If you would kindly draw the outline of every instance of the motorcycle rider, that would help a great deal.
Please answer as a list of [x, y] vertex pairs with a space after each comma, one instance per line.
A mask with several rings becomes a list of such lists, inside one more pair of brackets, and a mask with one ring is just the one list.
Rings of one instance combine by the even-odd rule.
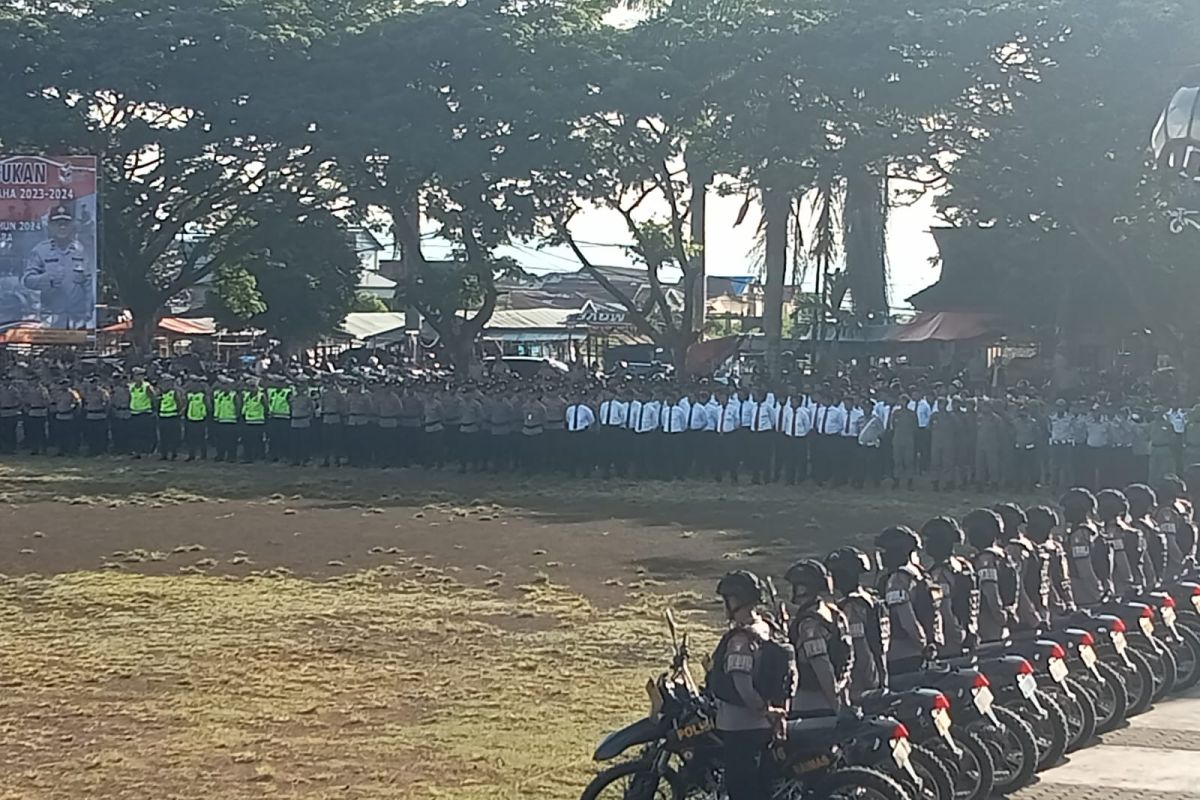
[[940, 589], [923, 570], [919, 562], [921, 538], [906, 526], [896, 526], [887, 529], [877, 536], [875, 543], [880, 555], [881, 574], [878, 585], [889, 613], [891, 635], [887, 658], [888, 673], [894, 675], [921, 670], [926, 658], [944, 644], [940, 618], [936, 610], [941, 603]]
[[1046, 564], [1049, 583], [1048, 607], [1039, 610], [1053, 621], [1074, 613], [1076, 609], [1071, 582], [1068, 552], [1058, 537], [1060, 524], [1058, 513], [1045, 505], [1032, 508], [1027, 513], [1026, 531], [1030, 539], [1038, 548], [1041, 559]]
[[1001, 518], [991, 509], [977, 509], [966, 515], [962, 524], [968, 542], [977, 552], [972, 560], [978, 579], [980, 592], [979, 639], [984, 642], [1004, 640], [1009, 636], [1009, 628], [1015, 612], [1016, 596], [1016, 571], [1007, 554], [997, 543], [1003, 533]]
[[1157, 486], [1157, 492], [1159, 507], [1155, 513], [1155, 517], [1160, 529], [1167, 537], [1167, 551], [1168, 555], [1167, 580], [1178, 580], [1185, 572], [1185, 554], [1195, 553], [1196, 533], [1192, 520], [1192, 509], [1188, 498], [1188, 485], [1176, 475], [1168, 475], [1161, 480]]
[[828, 570], [820, 561], [810, 559], [794, 563], [785, 574], [785, 578], [791, 585], [795, 612], [789, 626], [789, 640], [795, 649], [799, 679], [791, 710], [792, 715], [802, 717], [836, 714], [846, 702], [846, 683], [852, 664], [852, 648], [845, 616], [830, 600], [832, 585]]
[[1101, 537], [1106, 543], [1110, 555], [1112, 588], [1117, 597], [1133, 597], [1141, 594], [1145, 586], [1145, 578], [1142, 572], [1142, 555], [1145, 550], [1145, 541], [1141, 531], [1129, 524], [1129, 503], [1123, 492], [1107, 488], [1097, 495], [1097, 517], [1101, 526]]
[[942, 601], [939, 608], [946, 645], [946, 653], [957, 654], [973, 649], [978, 644], [978, 620], [980, 601], [977, 577], [970, 560], [955, 553], [955, 548], [964, 542], [963, 532], [957, 521], [947, 517], [937, 517], [926, 522], [921, 531], [927, 553], [934, 562], [930, 569], [930, 575], [942, 589]]
[[1031, 631], [1043, 629], [1049, 624], [1048, 614], [1050, 587], [1048, 563], [1042, 558], [1039, 550], [1026, 534], [1027, 516], [1022, 508], [1014, 503], [1005, 503], [993, 507], [1002, 520], [1004, 548], [1016, 568], [1017, 597], [1016, 614], [1013, 624], [1015, 630]]
[[886, 607], [874, 592], [862, 585], [862, 576], [872, 571], [871, 558], [859, 548], [847, 546], [833, 551], [826, 559], [825, 564], [831, 575], [837, 604], [846, 618], [853, 648], [853, 655], [849, 678], [849, 695], [851, 703], [857, 704], [864, 693], [887, 686], [887, 655], [890, 636], [890, 622]]
[[1124, 491], [1129, 504], [1130, 523], [1139, 530], [1145, 543], [1145, 548], [1142, 554], [1141, 567], [1145, 582], [1145, 588], [1150, 589], [1159, 585], [1166, 579], [1169, 571], [1169, 540], [1155, 519], [1153, 513], [1158, 506], [1157, 494], [1146, 484], [1130, 484]]
[[726, 574], [718, 583], [717, 594], [723, 599], [726, 615], [732, 626], [722, 638], [714, 654], [708, 682], [717, 698], [716, 728], [720, 731], [724, 746], [724, 759], [729, 800], [766, 800], [768, 793], [761, 765], [768, 744], [772, 741], [775, 729], [786, 716], [786, 708], [771, 706], [761, 692], [765, 687], [755, 684], [765, 661], [764, 645], [771, 641], [772, 629], [758, 610], [764, 601], [763, 582], [752, 572], [739, 570]]
[[1097, 500], [1091, 492], [1084, 488], [1072, 488], [1062, 499], [1065, 523], [1068, 531], [1067, 540], [1070, 559], [1069, 563], [1073, 596], [1080, 607], [1095, 605], [1108, 599], [1112, 594], [1111, 576], [1112, 564], [1106, 540], [1100, 536], [1096, 520]]

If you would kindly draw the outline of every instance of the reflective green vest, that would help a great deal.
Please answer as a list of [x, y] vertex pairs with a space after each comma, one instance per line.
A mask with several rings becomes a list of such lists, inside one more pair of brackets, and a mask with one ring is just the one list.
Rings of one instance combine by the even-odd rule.
[[251, 423], [260, 423], [265, 421], [266, 409], [264, 401], [264, 393], [260, 390], [256, 390], [252, 392], [248, 390], [243, 390], [242, 395], [242, 412], [244, 420]]
[[237, 412], [234, 391], [218, 390], [214, 392], [214, 417], [219, 422], [237, 422]]
[[149, 385], [144, 382], [139, 384], [130, 384], [129, 388], [130, 394], [130, 410], [132, 414], [144, 414], [152, 411], [152, 402], [149, 389]]
[[206, 396], [204, 392], [192, 392], [187, 394], [187, 404], [186, 419], [195, 422], [206, 420], [207, 412]]
[[167, 390], [159, 397], [159, 416], [167, 418], [177, 417], [179, 413], [179, 409], [174, 390]]
[[291, 387], [281, 388], [272, 387], [267, 389], [268, 403], [269, 410], [272, 417], [290, 418], [290, 399], [294, 390]]

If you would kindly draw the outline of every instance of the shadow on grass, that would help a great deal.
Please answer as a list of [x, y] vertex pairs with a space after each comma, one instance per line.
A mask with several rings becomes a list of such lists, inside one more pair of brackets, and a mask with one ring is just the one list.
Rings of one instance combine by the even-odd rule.
[[[420, 508], [436, 504], [448, 509], [496, 506], [534, 517], [544, 524], [573, 524], [618, 519], [679, 529], [684, 537], [694, 530], [729, 533], [731, 552], [754, 547], [806, 552], [850, 542], [862, 542], [886, 526], [901, 523], [917, 526], [933, 515], [965, 511], [1000, 498], [966, 495], [776, 486], [726, 487], [702, 480], [679, 482], [639, 482], [480, 474], [461, 475], [454, 471], [302, 468], [271, 464], [168, 463], [109, 458], [89, 459], [17, 457], [0, 463], [0, 501], [15, 504], [50, 502], [90, 505], [146, 505], [223, 499], [275, 503], [303, 503], [314, 508]], [[674, 563], [644, 564], [649, 571], [669, 575], [691, 574], [698, 565], [676, 558]], [[762, 553], [748, 553], [751, 562]]]

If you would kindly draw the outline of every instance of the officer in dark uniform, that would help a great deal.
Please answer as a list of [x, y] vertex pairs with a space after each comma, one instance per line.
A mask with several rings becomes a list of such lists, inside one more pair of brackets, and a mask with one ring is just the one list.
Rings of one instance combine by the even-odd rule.
[[1192, 517], [1192, 508], [1187, 498], [1188, 492], [1187, 484], [1178, 476], [1168, 475], [1160, 481], [1156, 487], [1159, 506], [1155, 513], [1155, 517], [1160, 529], [1166, 538], [1168, 557], [1167, 580], [1176, 580], [1185, 572], [1185, 552], [1194, 553], [1196, 537]]
[[884, 531], [874, 540], [880, 554], [881, 575], [878, 586], [889, 611], [891, 637], [887, 657], [889, 674], [902, 674], [920, 669], [929, 655], [945, 642], [936, 610], [940, 603], [940, 593], [920, 566], [919, 559], [922, 544], [919, 535], [906, 526], [895, 526]]
[[724, 744], [724, 759], [729, 800], [766, 800], [768, 793], [761, 767], [762, 760], [778, 723], [787, 714], [785, 709], [771, 708], [756, 688], [754, 678], [758, 671], [762, 643], [771, 637], [770, 626], [758, 611], [764, 600], [763, 584], [757, 576], [747, 571], [735, 571], [724, 576], [718, 584], [717, 593], [723, 599], [727, 618], [731, 626], [714, 653], [713, 670], [716, 675], [710, 675], [707, 685], [717, 687], [717, 713], [716, 724]]
[[1060, 522], [1057, 512], [1046, 506], [1036, 506], [1026, 513], [1027, 520], [1026, 531], [1029, 538], [1038, 549], [1041, 560], [1046, 564], [1049, 586], [1048, 607], [1040, 611], [1053, 622], [1075, 613], [1076, 608], [1071, 583], [1068, 552], [1058, 537]]
[[988, 509], [975, 509], [964, 518], [963, 525], [967, 540], [976, 551], [972, 562], [978, 579], [981, 600], [979, 618], [979, 639], [985, 642], [1004, 640], [1008, 637], [1015, 610], [1016, 595], [1001, 588], [1002, 579], [1015, 584], [1015, 571], [1007, 554], [998, 543], [1002, 535], [1002, 521], [995, 512]]
[[1100, 603], [1111, 596], [1111, 565], [1110, 554], [1104, 540], [1100, 537], [1095, 520], [1097, 501], [1089, 490], [1082, 488], [1073, 488], [1066, 493], [1061, 502], [1064, 512], [1064, 521], [1067, 532], [1066, 540], [1073, 597], [1080, 607], [1085, 607]]
[[1002, 519], [1004, 548], [1016, 568], [1017, 586], [1017, 608], [1013, 626], [1015, 630], [1031, 631], [1045, 629], [1049, 623], [1048, 615], [1050, 588], [1048, 565], [1041, 557], [1039, 549], [1025, 534], [1027, 519], [1025, 512], [1015, 503], [998, 504], [994, 509]]
[[[832, 584], [828, 571], [820, 561], [810, 559], [791, 565], [784, 577], [791, 585], [795, 612], [789, 626], [789, 639], [795, 649], [799, 678], [798, 688], [792, 703], [791, 714], [800, 717], [836, 714], [847, 701], [846, 692], [853, 651], [845, 616], [830, 600]], [[834, 664], [835, 652], [839, 655], [839, 664]]]
[[887, 687], [887, 654], [890, 637], [890, 622], [886, 607], [874, 592], [862, 584], [862, 577], [872, 571], [871, 559], [865, 552], [855, 547], [846, 546], [838, 549], [827, 556], [825, 564], [831, 575], [836, 603], [846, 618], [853, 651], [848, 692], [851, 703], [858, 703], [865, 692]]
[[1142, 555], [1146, 549], [1144, 538], [1139, 530], [1128, 523], [1129, 503], [1123, 492], [1107, 488], [1097, 495], [1097, 517], [1101, 526], [1101, 536], [1105, 541], [1110, 552], [1111, 574], [1113, 591], [1117, 597], [1131, 597], [1141, 594], [1145, 586], [1145, 577], [1142, 572]]
[[1136, 483], [1127, 487], [1124, 492], [1128, 500], [1132, 525], [1139, 530], [1145, 543], [1145, 548], [1142, 554], [1142, 570], [1146, 588], [1156, 587], [1165, 579], [1169, 570], [1168, 539], [1155, 519], [1153, 513], [1158, 506], [1158, 500], [1155, 492], [1148, 485]]
[[933, 562], [929, 575], [941, 587], [942, 599], [939, 609], [948, 654], [961, 653], [973, 649], [978, 643], [978, 621], [980, 598], [976, 574], [970, 561], [954, 551], [964, 543], [964, 535], [957, 521], [947, 517], [937, 517], [926, 522], [921, 531], [927, 553]]

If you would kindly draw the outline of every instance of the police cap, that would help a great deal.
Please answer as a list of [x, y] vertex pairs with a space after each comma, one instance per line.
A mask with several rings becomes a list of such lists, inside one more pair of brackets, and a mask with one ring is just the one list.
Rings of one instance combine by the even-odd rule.
[[929, 520], [922, 526], [921, 534], [931, 548], [944, 552], [963, 542], [963, 532], [957, 521], [949, 517], [940, 516]]
[[795, 586], [804, 586], [814, 591], [826, 592], [830, 591], [830, 575], [824, 564], [815, 559], [805, 559], [794, 564], [786, 571], [784, 578], [791, 584]]
[[852, 546], [845, 546], [835, 550], [826, 557], [825, 566], [832, 573], [860, 575], [872, 571], [872, 560], [863, 550]]
[[875, 546], [883, 551], [905, 555], [920, 549], [922, 545], [920, 536], [908, 526], [894, 526], [883, 531], [875, 538]]

